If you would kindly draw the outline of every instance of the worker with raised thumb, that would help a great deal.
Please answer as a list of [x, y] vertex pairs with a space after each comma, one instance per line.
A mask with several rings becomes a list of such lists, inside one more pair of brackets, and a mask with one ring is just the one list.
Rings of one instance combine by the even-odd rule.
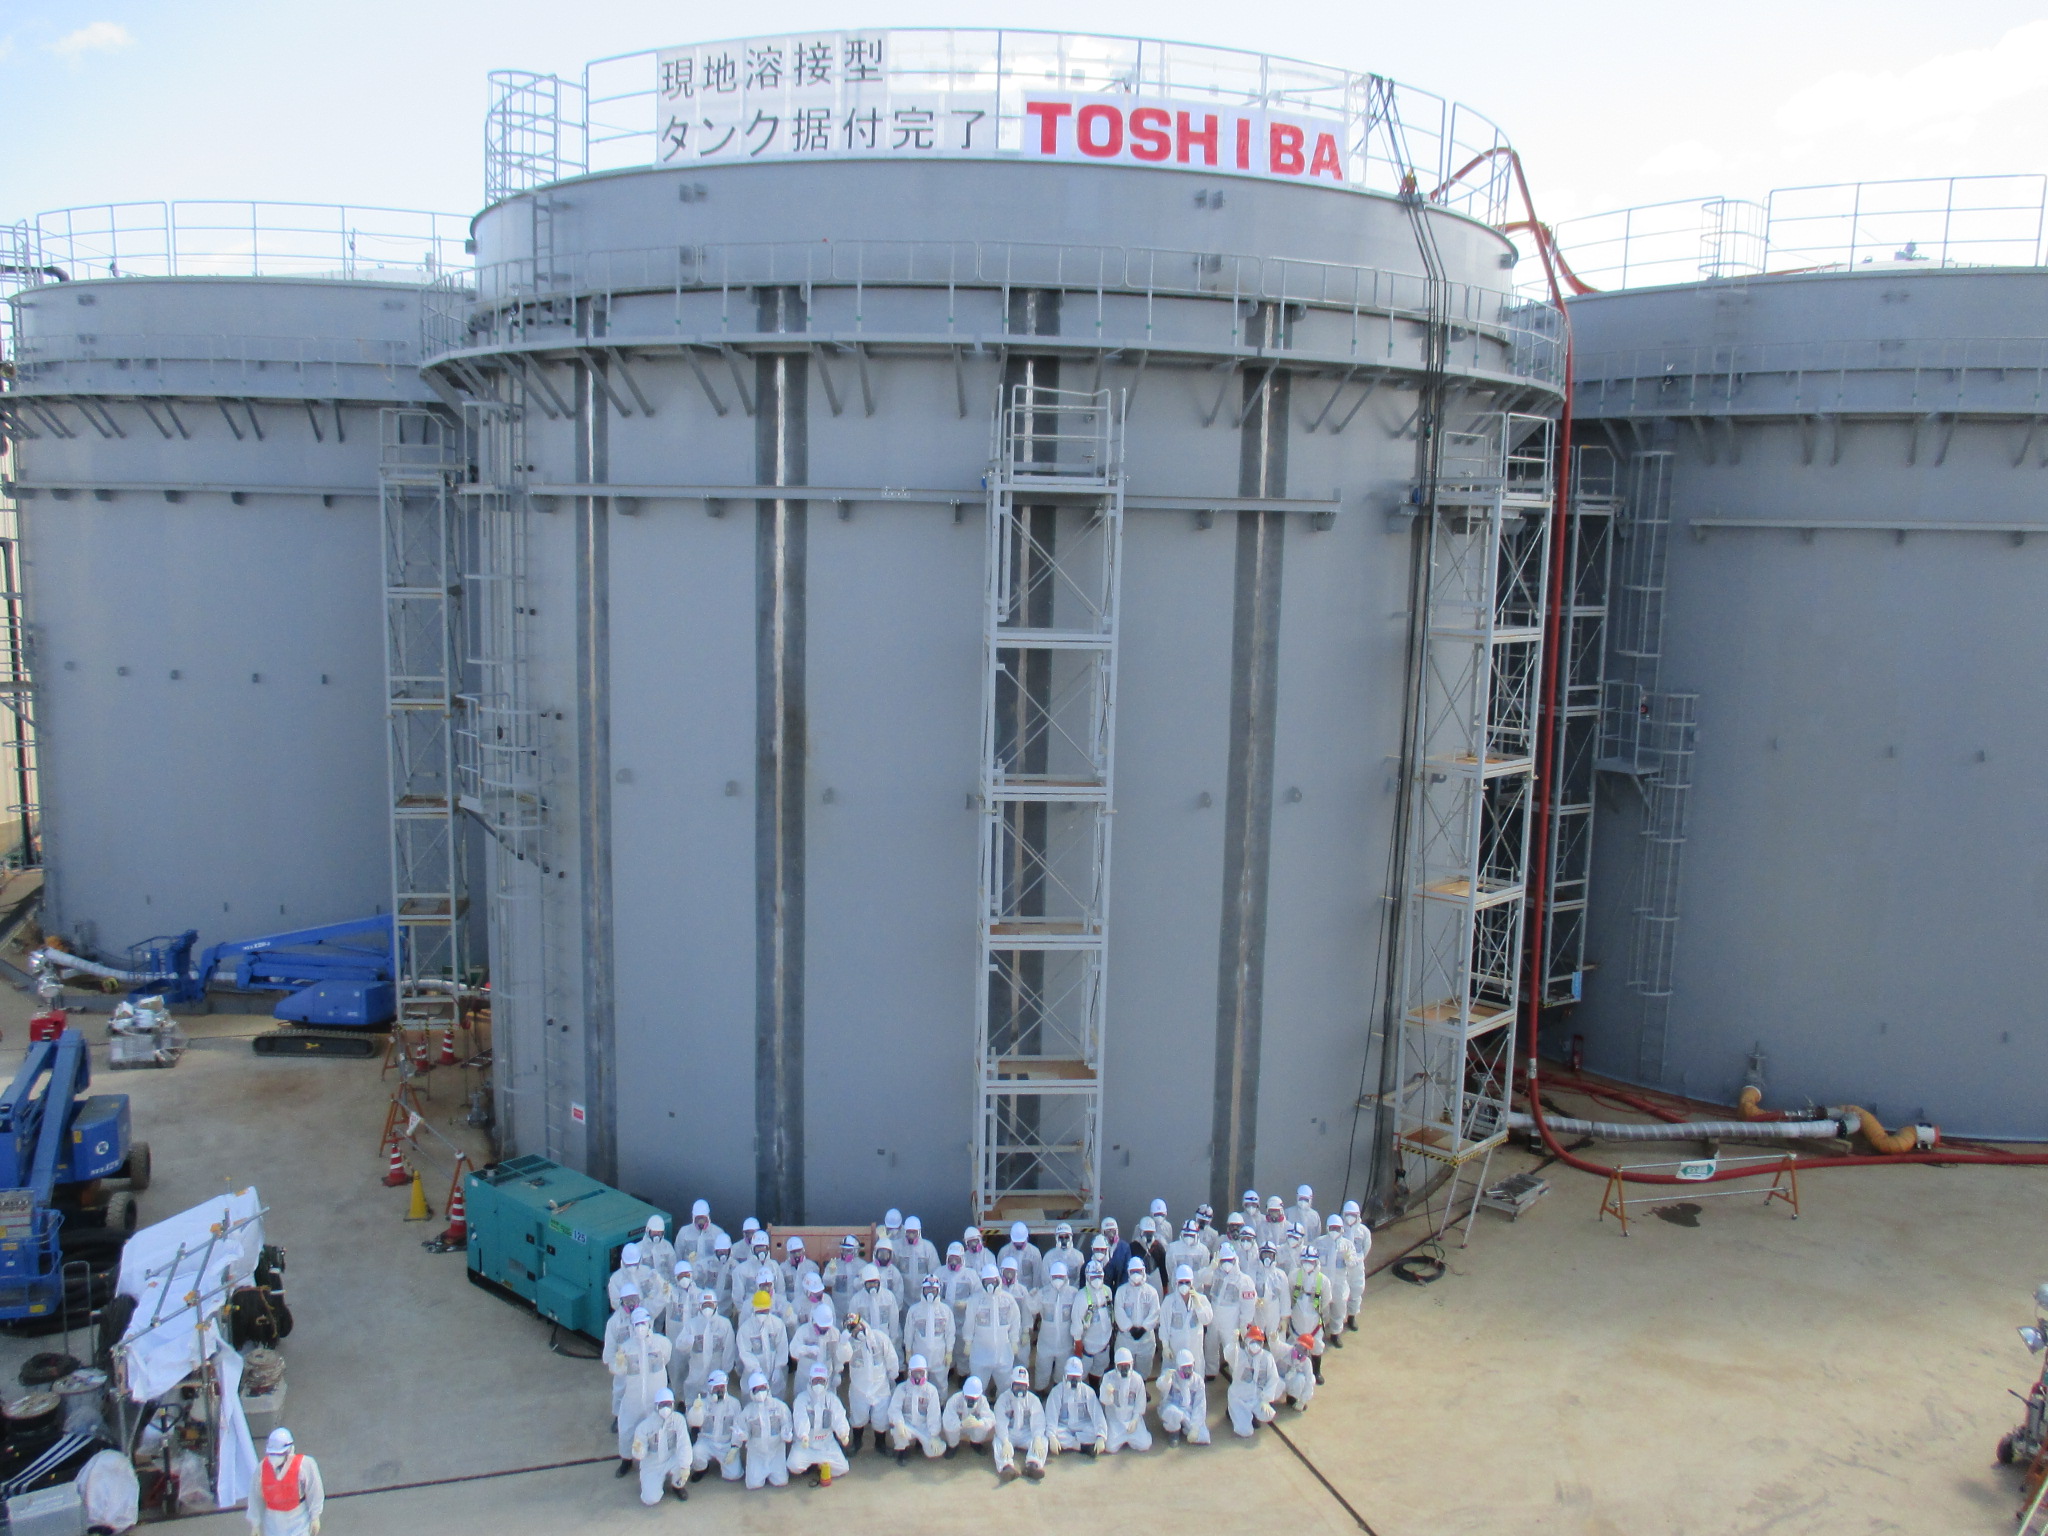
[[247, 1502], [247, 1516], [253, 1536], [318, 1536], [324, 1507], [324, 1489], [315, 1459], [298, 1452], [291, 1431], [282, 1427], [272, 1430]]

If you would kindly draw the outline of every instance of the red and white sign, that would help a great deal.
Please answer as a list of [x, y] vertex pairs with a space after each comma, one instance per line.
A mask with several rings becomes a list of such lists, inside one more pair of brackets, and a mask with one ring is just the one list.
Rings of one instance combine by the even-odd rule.
[[1272, 178], [1345, 184], [1342, 122], [1298, 113], [1222, 106], [1218, 104], [1130, 97], [1044, 93], [1025, 95], [1020, 150], [1021, 156], [1258, 175]]

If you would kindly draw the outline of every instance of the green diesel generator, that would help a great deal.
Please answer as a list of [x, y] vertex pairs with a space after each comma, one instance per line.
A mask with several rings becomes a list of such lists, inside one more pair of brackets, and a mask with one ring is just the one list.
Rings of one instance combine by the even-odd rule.
[[600, 1340], [609, 1312], [607, 1281], [618, 1266], [623, 1245], [643, 1237], [650, 1216], [671, 1214], [542, 1157], [527, 1155], [470, 1174], [463, 1185], [468, 1236], [468, 1273], [471, 1281], [576, 1332]]

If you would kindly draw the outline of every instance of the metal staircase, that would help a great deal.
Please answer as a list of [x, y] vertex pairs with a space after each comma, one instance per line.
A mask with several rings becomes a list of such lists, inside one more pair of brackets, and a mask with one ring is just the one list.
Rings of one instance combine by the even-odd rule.
[[1094, 1221], [1100, 1214], [1102, 1079], [1107, 967], [1119, 581], [1124, 493], [1117, 400], [1109, 391], [1081, 392], [1019, 383], [998, 406], [988, 492], [982, 754], [974, 1217], [980, 1223]]
[[1401, 1000], [1393, 1097], [1394, 1145], [1410, 1188], [1441, 1178], [1444, 1201], [1439, 1236], [1458, 1220], [1459, 1193], [1476, 1162], [1465, 1220], [1475, 1211], [1493, 1149], [1505, 1139], [1521, 978], [1531, 803], [1540, 705], [1549, 525], [1555, 498], [1555, 423], [1545, 418], [1499, 413], [1468, 432], [1446, 433], [1433, 502], [1424, 507], [1426, 555], [1420, 688], [1415, 704], [1404, 897], [1397, 978]]

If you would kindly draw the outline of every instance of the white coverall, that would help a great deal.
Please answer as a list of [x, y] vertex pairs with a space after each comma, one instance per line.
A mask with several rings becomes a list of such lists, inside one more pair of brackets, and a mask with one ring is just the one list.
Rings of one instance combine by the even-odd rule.
[[889, 1404], [898, 1369], [898, 1358], [894, 1344], [886, 1332], [879, 1328], [863, 1327], [849, 1332], [844, 1344], [849, 1354], [848, 1387], [848, 1420], [853, 1429], [873, 1428], [878, 1439], [888, 1426]]
[[708, 1392], [691, 1404], [688, 1417], [693, 1434], [692, 1470], [705, 1471], [713, 1460], [719, 1462], [722, 1479], [735, 1482], [742, 1477], [745, 1463], [742, 1402], [730, 1393]]
[[1072, 1358], [1082, 1294], [1062, 1277], [1055, 1277], [1039, 1295], [1039, 1307], [1042, 1315], [1035, 1348], [1033, 1385], [1035, 1390], [1046, 1391], [1059, 1379], [1067, 1359]]
[[1135, 1367], [1141, 1375], [1151, 1375], [1158, 1348], [1158, 1327], [1161, 1310], [1160, 1294], [1147, 1277], [1127, 1281], [1117, 1289], [1114, 1310], [1118, 1333], [1117, 1345], [1131, 1349]]
[[861, 1287], [860, 1275], [867, 1262], [856, 1255], [851, 1261], [841, 1255], [827, 1262], [823, 1272], [825, 1290], [838, 1316], [844, 1318], [850, 1303]]
[[643, 1334], [637, 1326], [633, 1334], [616, 1348], [607, 1363], [613, 1376], [622, 1380], [617, 1429], [618, 1457], [623, 1461], [632, 1459], [631, 1445], [634, 1431], [654, 1410], [656, 1393], [670, 1385], [667, 1371], [672, 1348], [667, 1338], [649, 1328]]
[[906, 1354], [923, 1354], [932, 1365], [933, 1379], [944, 1385], [955, 1349], [956, 1325], [953, 1309], [942, 1297], [929, 1297], [913, 1303], [904, 1320], [902, 1336]]
[[[1043, 1272], [1048, 1283], [1052, 1264], [1056, 1262], [1065, 1264], [1069, 1285], [1078, 1289], [1084, 1278], [1087, 1258], [1072, 1245], [1071, 1236], [1061, 1239], [1041, 1256]], [[1044, 1290], [1044, 1282], [1039, 1289]]]
[[707, 1390], [710, 1373], [716, 1369], [731, 1373], [737, 1363], [736, 1340], [732, 1324], [712, 1310], [701, 1306], [673, 1338], [669, 1369], [670, 1382], [679, 1403], [690, 1403]]
[[1214, 1376], [1225, 1359], [1229, 1358], [1242, 1338], [1243, 1330], [1256, 1321], [1258, 1302], [1257, 1286], [1241, 1272], [1227, 1248], [1224, 1255], [1233, 1261], [1225, 1264], [1221, 1258], [1209, 1278], [1212, 1314], [1211, 1324], [1205, 1331], [1202, 1367], [1205, 1376]]
[[711, 1257], [718, 1242], [722, 1239], [731, 1242], [724, 1231], [711, 1222], [708, 1217], [702, 1218], [702, 1226], [698, 1224], [698, 1218], [693, 1217], [691, 1222], [677, 1232], [672, 1248], [677, 1255], [690, 1257], [694, 1265], [700, 1264]]
[[638, 1465], [640, 1502], [647, 1506], [658, 1505], [669, 1487], [682, 1489], [686, 1487], [692, 1466], [692, 1443], [685, 1419], [669, 1406], [658, 1409], [637, 1424], [630, 1441], [632, 1458]]
[[1355, 1215], [1346, 1217], [1344, 1235], [1349, 1251], [1345, 1272], [1346, 1292], [1345, 1305], [1347, 1326], [1356, 1328], [1356, 1319], [1362, 1306], [1367, 1284], [1367, 1272], [1372, 1242], [1371, 1228]]
[[998, 1287], [981, 1292], [967, 1306], [965, 1320], [964, 1352], [966, 1371], [988, 1380], [1006, 1380], [1017, 1361], [1018, 1348], [1021, 1341], [1021, 1323], [1015, 1299]]
[[818, 1466], [828, 1466], [835, 1477], [849, 1471], [845, 1449], [850, 1433], [845, 1409], [826, 1383], [813, 1381], [810, 1387], [799, 1396], [792, 1410], [794, 1438], [788, 1461], [789, 1471], [800, 1472]]
[[[807, 1322], [796, 1332], [789, 1345], [789, 1356], [794, 1368], [792, 1381], [801, 1384], [808, 1384], [812, 1364], [822, 1364], [826, 1367], [828, 1390], [837, 1391], [842, 1371], [851, 1354], [840, 1331], [835, 1325], [820, 1331], [815, 1322]], [[806, 1386], [795, 1390], [807, 1390]]]
[[729, 1250], [722, 1254], [715, 1252], [710, 1259], [698, 1262], [694, 1266], [696, 1282], [699, 1288], [712, 1292], [721, 1314], [735, 1321], [730, 1285], [734, 1262]]
[[1348, 1314], [1347, 1298], [1350, 1249], [1340, 1232], [1327, 1231], [1313, 1243], [1313, 1249], [1318, 1255], [1322, 1271], [1329, 1283], [1322, 1310], [1322, 1320], [1325, 1337], [1334, 1339], [1341, 1334]]
[[941, 1287], [941, 1298], [952, 1308], [955, 1325], [955, 1353], [953, 1364], [956, 1373], [968, 1375], [966, 1313], [971, 1302], [982, 1293], [979, 1275], [963, 1266], [956, 1269], [950, 1263], [938, 1271]]
[[902, 1239], [897, 1245], [896, 1262], [905, 1275], [907, 1290], [914, 1293], [925, 1275], [938, 1273], [942, 1267], [940, 1255], [934, 1244], [922, 1238], [920, 1229], [907, 1225]]
[[1021, 1243], [1013, 1242], [1000, 1249], [996, 1256], [999, 1273], [1003, 1265], [1013, 1262], [1017, 1265], [1019, 1283], [1034, 1292], [1041, 1288], [1044, 1280], [1043, 1257], [1035, 1245], [1027, 1241]]
[[1211, 1303], [1200, 1291], [1191, 1286], [1184, 1294], [1177, 1284], [1175, 1289], [1162, 1304], [1159, 1323], [1161, 1343], [1159, 1354], [1161, 1379], [1170, 1374], [1179, 1351], [1188, 1350], [1199, 1362], [1205, 1359], [1207, 1330], [1215, 1317]]
[[1119, 1366], [1102, 1377], [1099, 1399], [1105, 1414], [1107, 1451], [1113, 1454], [1127, 1447], [1139, 1450], [1149, 1450], [1153, 1441], [1145, 1421], [1148, 1402], [1148, 1387], [1145, 1378], [1133, 1368]]
[[1021, 1280], [1007, 1281], [999, 1288], [1011, 1298], [1017, 1309], [1019, 1320], [1015, 1364], [1029, 1364], [1034, 1327], [1039, 1317], [1038, 1293], [1025, 1287]]
[[942, 1413], [942, 1432], [948, 1447], [956, 1447], [963, 1443], [971, 1445], [986, 1445], [992, 1442], [996, 1424], [993, 1408], [984, 1394], [978, 1393], [970, 1396], [964, 1388], [948, 1399]]
[[928, 1459], [940, 1457], [948, 1444], [943, 1425], [942, 1393], [929, 1379], [921, 1383], [907, 1379], [895, 1386], [887, 1405], [888, 1445], [894, 1451], [907, 1450], [914, 1442]]
[[1313, 1357], [1298, 1342], [1288, 1353], [1282, 1377], [1282, 1393], [1285, 1399], [1291, 1399], [1295, 1409], [1305, 1409], [1313, 1396], [1317, 1385], [1313, 1370]]
[[664, 1277], [671, 1276], [678, 1256], [675, 1246], [664, 1236], [644, 1235], [638, 1240], [642, 1263]]
[[[608, 1318], [600, 1352], [602, 1360], [609, 1362], [616, 1347], [630, 1338], [632, 1329], [631, 1314], [639, 1305], [636, 1298], [626, 1298]], [[624, 1388], [623, 1378], [614, 1374], [611, 1385], [611, 1416], [615, 1421], [619, 1415], [619, 1407]]]
[[1159, 1412], [1162, 1429], [1168, 1433], [1183, 1433], [1188, 1444], [1207, 1445], [1211, 1439], [1208, 1423], [1207, 1382], [1199, 1369], [1190, 1370], [1184, 1377], [1177, 1369], [1163, 1380]]
[[893, 1254], [885, 1250], [877, 1255], [875, 1262], [882, 1287], [892, 1295], [899, 1314], [906, 1308], [911, 1298], [917, 1294], [916, 1284], [894, 1260]]
[[1312, 1237], [1324, 1229], [1324, 1218], [1315, 1209], [1310, 1202], [1297, 1196], [1295, 1204], [1289, 1209], [1289, 1223]]
[[1284, 1334], [1286, 1318], [1291, 1305], [1291, 1283], [1288, 1276], [1277, 1264], [1261, 1261], [1251, 1274], [1258, 1293], [1259, 1303], [1255, 1320], [1269, 1338], [1276, 1338]]
[[324, 1508], [324, 1488], [318, 1468], [313, 1458], [302, 1454], [298, 1456], [300, 1501], [296, 1508], [285, 1510], [270, 1510], [265, 1504], [262, 1489], [262, 1467], [269, 1458], [267, 1454], [260, 1459], [252, 1480], [246, 1511], [250, 1529], [257, 1536], [309, 1536], [314, 1524], [321, 1519]]
[[1107, 1285], [1098, 1281], [1083, 1287], [1083, 1294], [1075, 1309], [1074, 1335], [1087, 1360], [1089, 1374], [1099, 1376], [1108, 1369], [1116, 1339], [1115, 1303]]
[[1234, 1432], [1241, 1437], [1252, 1437], [1256, 1423], [1271, 1423], [1275, 1416], [1273, 1404], [1283, 1393], [1277, 1365], [1269, 1351], [1257, 1343], [1246, 1343], [1232, 1367], [1233, 1378], [1227, 1394], [1227, 1405]]
[[747, 1488], [756, 1490], [767, 1484], [784, 1487], [789, 1479], [788, 1447], [794, 1435], [789, 1408], [764, 1389], [755, 1394], [744, 1410], [741, 1419], [744, 1453], [744, 1469]]
[[1108, 1429], [1102, 1402], [1079, 1372], [1065, 1376], [1048, 1396], [1043, 1407], [1051, 1453], [1076, 1452], [1092, 1447], [1099, 1451], [1108, 1450]]
[[1045, 1410], [1039, 1399], [1027, 1389], [1013, 1386], [997, 1400], [995, 1407], [995, 1430], [992, 1442], [995, 1469], [999, 1474], [1006, 1469], [1014, 1469], [1016, 1457], [1021, 1454], [1026, 1470], [1043, 1470], [1049, 1455]]
[[[728, 1272], [727, 1283], [728, 1300], [736, 1318], [743, 1321], [751, 1310], [751, 1297], [760, 1288], [759, 1271], [764, 1268], [776, 1270], [763, 1251], [757, 1250], [735, 1258]], [[780, 1274], [776, 1271], [773, 1283], [767, 1286], [772, 1298], [780, 1298]]]
[[1330, 1304], [1330, 1294], [1333, 1289], [1329, 1277], [1321, 1272], [1319, 1266], [1304, 1266], [1294, 1281], [1288, 1327], [1293, 1335], [1311, 1337], [1313, 1355], [1319, 1357], [1326, 1351], [1324, 1320]]
[[770, 1394], [778, 1399], [786, 1396], [788, 1386], [789, 1346], [788, 1332], [783, 1320], [772, 1311], [750, 1312], [736, 1331], [736, 1346], [743, 1378], [759, 1372], [767, 1377]]
[[896, 1344], [902, 1343], [901, 1309], [896, 1298], [884, 1284], [879, 1281], [871, 1288], [864, 1286], [852, 1296], [841, 1315], [848, 1325], [857, 1316], [871, 1329], [878, 1329]]

